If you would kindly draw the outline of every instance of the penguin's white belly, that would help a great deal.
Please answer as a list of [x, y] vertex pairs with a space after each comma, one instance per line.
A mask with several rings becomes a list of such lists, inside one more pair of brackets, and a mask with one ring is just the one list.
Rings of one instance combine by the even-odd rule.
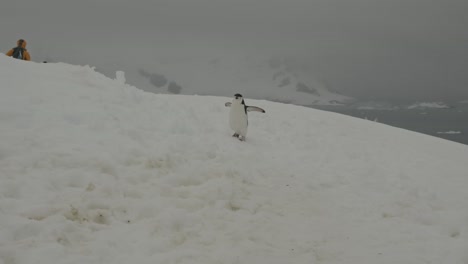
[[247, 115], [245, 112], [244, 106], [242, 105], [235, 105], [234, 103], [231, 107], [230, 112], [230, 126], [232, 130], [236, 133], [241, 135], [245, 137], [247, 132], [247, 128], [248, 124]]

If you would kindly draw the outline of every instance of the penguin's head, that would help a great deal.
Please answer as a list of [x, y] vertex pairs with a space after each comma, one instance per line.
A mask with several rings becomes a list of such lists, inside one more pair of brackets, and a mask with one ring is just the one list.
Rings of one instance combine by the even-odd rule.
[[234, 96], [234, 100], [232, 100], [233, 103], [244, 104], [245, 104], [244, 101], [244, 97], [243, 99], [242, 94], [235, 94]]
[[234, 100], [232, 101], [237, 102], [241, 104], [244, 104], [244, 102], [243, 98], [241, 94], [238, 93], [234, 95]]

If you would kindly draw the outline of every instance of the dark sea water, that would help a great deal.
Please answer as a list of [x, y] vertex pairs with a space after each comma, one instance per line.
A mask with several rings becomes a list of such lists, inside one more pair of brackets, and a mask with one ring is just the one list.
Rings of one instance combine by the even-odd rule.
[[406, 109], [402, 108], [393, 110], [362, 109], [356, 107], [338, 106], [327, 106], [313, 107], [319, 109], [339, 113], [355, 117], [366, 119], [401, 128], [457, 142], [468, 145], [468, 104], [458, 104], [445, 109], [432, 108], [420, 109]]

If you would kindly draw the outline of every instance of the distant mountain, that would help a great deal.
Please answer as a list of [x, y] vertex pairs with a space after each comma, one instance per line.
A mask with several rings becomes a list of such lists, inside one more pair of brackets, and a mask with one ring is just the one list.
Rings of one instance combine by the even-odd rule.
[[338, 105], [350, 102], [354, 99], [331, 90], [325, 84], [318, 81], [313, 76], [302, 69], [289, 66], [284, 60], [259, 56], [235, 55], [223, 55], [217, 56], [204, 56], [198, 57], [193, 55], [168, 58], [164, 60], [155, 61], [153, 65], [144, 69], [137, 69], [138, 76], [130, 79], [129, 83], [146, 91], [158, 93], [170, 93], [174, 94], [230, 96], [236, 93], [242, 93], [246, 98], [263, 99], [300, 105]]

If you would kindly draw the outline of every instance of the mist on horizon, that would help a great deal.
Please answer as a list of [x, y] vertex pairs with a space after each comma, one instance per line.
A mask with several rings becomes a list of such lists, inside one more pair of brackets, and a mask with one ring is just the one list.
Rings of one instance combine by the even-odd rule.
[[95, 66], [97, 70], [111, 77], [119, 70], [125, 70], [129, 84], [140, 81], [142, 70], [153, 75], [167, 61], [173, 62], [179, 60], [207, 61], [222, 56], [235, 58], [241, 56], [266, 56], [287, 58], [289, 67], [295, 67], [305, 71], [332, 90], [361, 100], [392, 101], [443, 101], [454, 102], [468, 99], [468, 60], [468, 36], [465, 32], [468, 25], [468, 18], [463, 11], [468, 9], [468, 2], [457, 1], [413, 0], [380, 1], [368, 0], [318, 0], [314, 1], [292, 0], [287, 2], [276, 0], [233, 1], [199, 0], [162, 0], [158, 1], [140, 0], [131, 2], [110, 0], [70, 2], [54, 0], [34, 1], [29, 0], [21, 2], [5, 2], [0, 11], [0, 21], [4, 25], [0, 42], [1, 52], [5, 52], [12, 48], [18, 38], [26, 38], [33, 61], [40, 62], [45, 60]]

